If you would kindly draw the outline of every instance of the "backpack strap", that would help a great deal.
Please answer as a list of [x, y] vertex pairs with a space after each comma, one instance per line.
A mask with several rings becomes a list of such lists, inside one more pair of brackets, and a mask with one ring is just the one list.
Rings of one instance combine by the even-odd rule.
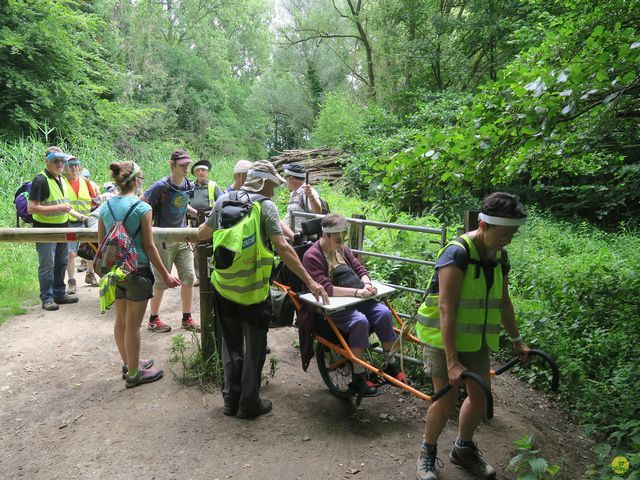
[[[126, 230], [126, 227], [125, 222], [141, 201], [137, 200], [129, 209], [125, 215], [122, 221], [121, 221]], [[106, 203], [112, 216], [116, 222], [118, 221], [114, 213], [111, 205], [109, 199]], [[141, 226], [139, 226], [135, 234], [130, 237], [133, 239], [135, 239], [139, 233]]]

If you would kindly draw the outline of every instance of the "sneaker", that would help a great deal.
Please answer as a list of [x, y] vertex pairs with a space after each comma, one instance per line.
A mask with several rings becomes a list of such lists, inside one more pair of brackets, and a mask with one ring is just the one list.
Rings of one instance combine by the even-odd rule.
[[[142, 369], [150, 369], [154, 364], [154, 360], [152, 359], [148, 359], [146, 360], [143, 359], [139, 360], [139, 368]], [[125, 380], [128, 372], [128, 366], [124, 365], [122, 367], [122, 379]]]
[[377, 396], [379, 393], [376, 387], [372, 383], [367, 381], [365, 373], [352, 373], [352, 381], [349, 385], [349, 389], [356, 394], [365, 397]]
[[87, 269], [87, 262], [85, 259], [81, 259], [80, 264], [81, 265], [77, 268], [77, 272], [80, 273], [85, 272]]
[[172, 327], [168, 325], [163, 322], [158, 318], [156, 318], [156, 320], [148, 322], [148, 330], [159, 333], [171, 332]]
[[437, 447], [423, 443], [420, 449], [417, 465], [416, 478], [418, 480], [437, 480], [436, 469], [436, 463], [439, 468], [443, 467], [443, 463], [437, 456]]
[[54, 298], [53, 301], [58, 304], [67, 304], [76, 303], [79, 301], [78, 297], [74, 297], [70, 296], [67, 294], [62, 297], [58, 298]]
[[126, 384], [126, 388], [132, 388], [142, 384], [149, 383], [159, 380], [164, 374], [163, 370], [145, 369], [139, 369], [135, 376], [129, 376], [127, 373], [125, 380]]
[[452, 452], [451, 450], [450, 457], [451, 462], [465, 469], [480, 478], [491, 480], [496, 478], [496, 471], [482, 458], [482, 454], [473, 441], [470, 446], [458, 446], [454, 440]]
[[200, 330], [200, 325], [190, 316], [187, 320], [183, 320], [182, 323], [182, 328], [188, 330], [188, 331], [199, 332]]
[[410, 378], [403, 372], [399, 369], [396, 363], [388, 364], [384, 370], [384, 372], [398, 380], [408, 385], [412, 385]]
[[67, 295], [72, 295], [76, 294], [77, 284], [76, 279], [70, 279], [68, 280], [67, 289]]
[[265, 399], [261, 399], [258, 408], [255, 410], [245, 410], [241, 408], [237, 408], [236, 417], [244, 419], [252, 419], [269, 412], [272, 410], [272, 401]]
[[93, 287], [98, 287], [99, 285], [98, 280], [94, 272], [87, 272], [85, 276], [84, 282], [87, 284], [91, 285]]
[[59, 305], [55, 303], [53, 299], [50, 298], [42, 302], [42, 308], [45, 310], [50, 311], [54, 311], [59, 309]]

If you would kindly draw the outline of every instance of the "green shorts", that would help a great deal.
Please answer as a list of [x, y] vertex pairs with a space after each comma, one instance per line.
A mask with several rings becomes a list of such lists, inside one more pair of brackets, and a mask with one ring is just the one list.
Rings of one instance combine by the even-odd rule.
[[116, 285], [115, 295], [116, 299], [124, 299], [136, 302], [145, 301], [153, 297], [153, 293], [154, 277], [151, 270], [148, 266], [141, 266], [136, 272], [136, 273], [128, 277], [125, 281], [117, 282]]
[[[490, 366], [489, 349], [485, 342], [480, 350], [473, 352], [458, 352], [458, 358], [460, 362], [467, 370], [480, 375], [487, 375], [490, 370]], [[424, 348], [424, 356], [425, 364], [433, 377], [448, 379], [448, 374], [445, 350], [426, 346]]]

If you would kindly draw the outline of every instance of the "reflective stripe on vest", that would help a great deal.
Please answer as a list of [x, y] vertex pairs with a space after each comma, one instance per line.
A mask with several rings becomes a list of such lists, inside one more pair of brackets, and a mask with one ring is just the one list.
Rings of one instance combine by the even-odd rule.
[[[67, 182], [61, 178], [62, 192], [60, 189], [60, 185], [44, 171], [40, 172], [40, 174], [46, 177], [49, 189], [49, 196], [43, 201], [39, 205], [46, 206], [65, 204], [69, 203], [68, 198]], [[54, 212], [48, 213], [34, 213], [32, 216], [34, 220], [41, 223], [58, 224], [63, 224], [68, 222], [70, 216], [66, 213]]]
[[217, 185], [215, 181], [208, 180], [208, 197], [209, 207], [211, 208], [214, 206], [215, 202], [215, 192]]
[[[492, 287], [488, 293], [484, 270], [478, 267], [476, 272], [476, 262], [481, 262], [472, 240], [466, 235], [462, 235], [462, 240], [467, 244], [469, 253], [469, 264], [464, 276], [458, 305], [455, 314], [456, 350], [462, 352], [470, 352], [479, 350], [482, 346], [483, 334], [487, 344], [492, 351], [498, 351], [498, 346], [501, 318], [501, 310], [503, 306], [502, 290], [503, 278], [502, 269], [500, 265], [500, 251], [497, 256], [498, 268], [494, 268], [494, 279]], [[444, 348], [440, 327], [439, 294], [430, 293], [422, 304], [416, 316], [417, 322], [417, 334], [421, 341], [435, 348]], [[452, 244], [464, 247], [460, 242], [453, 240], [445, 248]], [[439, 258], [444, 248], [438, 254]]]
[[269, 284], [274, 255], [263, 243], [260, 230], [261, 206], [260, 201], [254, 201], [252, 207], [251, 212], [233, 227], [214, 231], [213, 236], [213, 243], [214, 257], [218, 248], [223, 247], [235, 253], [230, 267], [224, 269], [214, 268], [211, 275], [211, 281], [216, 290], [222, 297], [242, 305], [250, 305], [260, 303], [268, 298], [270, 289]]
[[83, 177], [79, 175], [79, 186], [78, 193], [77, 196], [66, 176], [64, 180], [67, 189], [69, 201], [73, 209], [85, 215], [89, 214], [91, 210], [91, 197], [87, 183], [87, 180]]

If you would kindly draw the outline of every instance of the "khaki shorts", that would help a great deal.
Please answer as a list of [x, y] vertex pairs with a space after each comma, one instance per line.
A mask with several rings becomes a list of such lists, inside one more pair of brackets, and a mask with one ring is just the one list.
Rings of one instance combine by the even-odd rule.
[[[175, 265], [180, 280], [183, 285], [193, 286], [195, 279], [195, 272], [194, 267], [193, 252], [190, 246], [185, 242], [177, 243], [160, 243], [156, 245], [163, 263], [166, 269], [171, 273], [173, 265]], [[164, 281], [155, 268], [152, 267], [156, 281], [155, 288], [158, 290], [165, 290], [168, 288]]]
[[[490, 365], [489, 350], [486, 342], [479, 351], [473, 352], [458, 352], [458, 358], [460, 362], [467, 370], [482, 376], [487, 375], [490, 370]], [[448, 374], [445, 350], [424, 346], [425, 360], [432, 377], [448, 379]]]

